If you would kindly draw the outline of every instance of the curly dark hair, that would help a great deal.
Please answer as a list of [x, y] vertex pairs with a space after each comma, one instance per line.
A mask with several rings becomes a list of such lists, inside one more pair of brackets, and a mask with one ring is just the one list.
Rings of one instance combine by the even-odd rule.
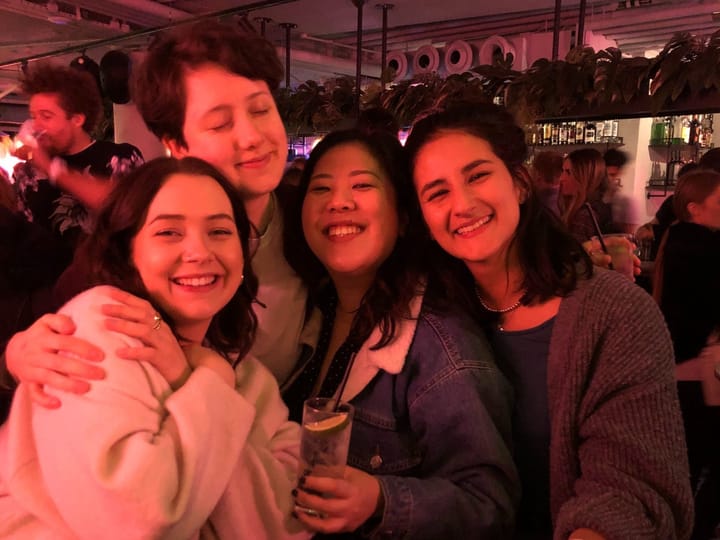
[[[251, 267], [248, 246], [251, 227], [244, 205], [235, 188], [216, 168], [204, 161], [196, 158], [187, 157], [182, 159], [158, 158], [147, 163], [132, 172], [114, 187], [98, 216], [95, 231], [78, 249], [78, 262], [87, 269], [93, 281], [89, 286], [104, 284], [112, 285], [152, 302], [139, 274], [132, 263], [131, 250], [132, 242], [145, 220], [147, 211], [159, 190], [171, 175], [180, 174], [211, 177], [217, 182], [229, 198], [245, 258], [243, 266], [244, 281], [229, 302], [212, 319], [206, 338], [211, 347], [229, 359], [231, 354], [238, 354], [238, 361], [249, 351], [254, 338], [257, 322], [251, 306], [257, 293], [258, 281]], [[166, 321], [174, 329], [171, 319], [158, 308]]]
[[56, 94], [59, 100], [59, 104], [68, 116], [75, 114], [82, 114], [85, 118], [82, 128], [88, 134], [92, 133], [101, 118], [102, 110], [102, 100], [96, 82], [88, 72], [76, 68], [54, 64], [47, 62], [39, 62], [30, 67], [21, 80], [21, 90], [30, 96], [37, 94]]
[[398, 323], [409, 315], [409, 303], [418, 290], [421, 275], [418, 254], [412, 231], [405, 227], [409, 220], [406, 210], [413, 196], [405, 154], [397, 138], [385, 131], [375, 132], [356, 129], [349, 129], [330, 133], [314, 148], [304, 168], [299, 187], [300, 193], [296, 204], [288, 209], [285, 222], [285, 257], [308, 286], [311, 303], [321, 294], [329, 282], [328, 272], [311, 250], [303, 234], [301, 213], [303, 204], [312, 175], [320, 159], [332, 149], [343, 145], [361, 144], [379, 164], [389, 179], [394, 190], [401, 232], [390, 255], [380, 266], [372, 284], [366, 293], [353, 321], [351, 335], [365, 340], [377, 325], [382, 333], [381, 339], [371, 348], [378, 349], [388, 344], [394, 338]]
[[214, 21], [202, 21], [186, 26], [181, 26], [161, 35], [150, 47], [144, 61], [134, 69], [132, 80], [132, 97], [150, 131], [161, 139], [170, 139], [182, 146], [188, 146], [183, 134], [187, 100], [185, 82], [186, 71], [207, 64], [215, 64], [234, 74], [253, 80], [265, 81], [272, 92], [277, 89], [284, 73], [283, 67], [272, 44], [257, 34], [242, 32], [230, 26]]
[[[554, 296], [564, 296], [575, 290], [578, 278], [592, 275], [592, 262], [580, 243], [573, 238], [555, 215], [546, 208], [529, 187], [529, 174], [524, 164], [528, 153], [523, 130], [516, 123], [512, 115], [503, 108], [492, 104], [468, 103], [454, 103], [443, 109], [434, 111], [420, 119], [413, 127], [405, 146], [412, 167], [422, 147], [447, 132], [462, 132], [486, 141], [505, 165], [516, 183], [527, 195], [526, 201], [520, 205], [520, 218], [512, 243], [517, 243], [517, 251], [524, 278], [523, 287], [526, 291], [522, 300], [525, 305], [535, 300], [544, 301]], [[431, 277], [443, 284], [442, 288], [449, 298], [464, 305], [475, 304], [468, 292], [473, 290], [474, 280], [464, 264], [448, 254], [431, 238], [425, 222], [421, 219], [417, 226], [425, 231], [425, 258], [433, 263], [430, 269]], [[416, 193], [412, 199], [416, 209], [411, 215], [421, 215]]]

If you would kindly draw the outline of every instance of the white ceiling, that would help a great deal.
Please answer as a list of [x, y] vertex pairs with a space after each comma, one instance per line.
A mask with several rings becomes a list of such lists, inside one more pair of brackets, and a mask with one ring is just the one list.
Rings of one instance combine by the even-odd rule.
[[[16, 80], [21, 59], [74, 47], [88, 46], [87, 54], [98, 61], [109, 48], [142, 49], [149, 40], [148, 35], [102, 46], [94, 46], [97, 41], [126, 36], [201, 15], [239, 8], [247, 10], [245, 22], [259, 28], [258, 17], [269, 17], [265, 35], [283, 49], [285, 31], [278, 24], [287, 22], [297, 24], [292, 36], [293, 46], [314, 53], [291, 70], [294, 81], [323, 78], [336, 73], [354, 73], [354, 52], [358, 11], [351, 0], [0, 0], [0, 93]], [[546, 32], [552, 30], [555, 0], [507, 0], [497, 3], [486, 0], [367, 0], [363, 8], [363, 45], [366, 50], [380, 51], [382, 12], [377, 6], [385, 1], [395, 6], [388, 11], [388, 49], [412, 49], [424, 43], [440, 44], [453, 39], [483, 39], [491, 35], [506, 35], [522, 32]], [[676, 30], [707, 34], [718, 28], [711, 14], [720, 10], [720, 0], [652, 0], [650, 4], [619, 11], [617, 0], [590, 0], [586, 12], [586, 28], [617, 41], [621, 48], [637, 54], [648, 48], [662, 46]], [[565, 29], [577, 25], [578, 0], [567, 1], [561, 2], [564, 10], [561, 24]], [[68, 61], [79, 53], [74, 51], [61, 56], [60, 61]], [[379, 65], [376, 53], [367, 64]]]

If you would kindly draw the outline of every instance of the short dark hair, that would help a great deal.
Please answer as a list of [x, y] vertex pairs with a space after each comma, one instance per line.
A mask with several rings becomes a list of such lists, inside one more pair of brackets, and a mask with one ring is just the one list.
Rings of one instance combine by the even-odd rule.
[[678, 178], [674, 193], [674, 198], [673, 203], [675, 214], [678, 220], [684, 222], [691, 221], [691, 216], [687, 206], [691, 203], [702, 204], [720, 185], [720, 173], [712, 169], [698, 168], [684, 174]]
[[85, 120], [82, 126], [83, 130], [89, 134], [95, 129], [101, 116], [102, 110], [102, 100], [95, 80], [88, 72], [72, 67], [53, 64], [43, 61], [31, 66], [21, 80], [21, 88], [24, 93], [30, 96], [37, 94], [54, 94], [58, 96], [59, 105], [68, 116], [75, 114], [81, 114], [85, 116]]
[[720, 172], [720, 148], [712, 148], [703, 154], [700, 159], [698, 163], [699, 166], [706, 169], [711, 169], [717, 172]]
[[[244, 280], [230, 301], [212, 319], [206, 338], [211, 347], [228, 358], [237, 353], [240, 360], [249, 350], [253, 342], [257, 322], [251, 306], [257, 293], [258, 281], [251, 267], [248, 246], [251, 226], [243, 203], [234, 187], [216, 168], [204, 161], [193, 157], [180, 158], [158, 158], [148, 162], [132, 172], [114, 187], [98, 216], [94, 233], [79, 248], [78, 259], [95, 281], [88, 286], [110, 284], [152, 302], [137, 270], [132, 263], [131, 244], [144, 222], [148, 210], [157, 193], [171, 175], [182, 174], [211, 177], [218, 183], [230, 200], [244, 256], [243, 272]], [[164, 318], [174, 330], [172, 320], [163, 313]]]
[[[512, 242], [517, 244], [519, 261], [524, 274], [523, 288], [527, 291], [521, 300], [526, 304], [536, 299], [542, 301], [555, 296], [565, 296], [575, 289], [578, 278], [592, 275], [592, 262], [578, 241], [571, 236], [563, 225], [543, 204], [529, 187], [529, 174], [524, 164], [528, 153], [523, 130], [515, 122], [511, 114], [503, 108], [492, 104], [468, 103], [455, 103], [421, 118], [413, 127], [405, 146], [412, 167], [421, 148], [443, 134], [455, 132], [465, 133], [483, 140], [489, 144], [493, 151], [503, 162], [518, 186], [527, 193], [527, 200], [520, 205], [519, 223]], [[440, 279], [446, 292], [460, 304], [466, 301], [475, 284], [469, 271], [431, 239], [426, 225], [423, 220], [420, 225], [426, 232], [424, 257], [433, 262], [432, 277]], [[413, 203], [419, 207], [417, 193]], [[418, 211], [410, 215], [418, 215]]]
[[394, 115], [388, 110], [382, 107], [371, 107], [360, 112], [357, 122], [356, 127], [366, 131], [376, 131], [383, 130], [396, 137], [400, 129], [400, 124]]
[[265, 81], [272, 92], [277, 89], [284, 73], [283, 67], [272, 44], [257, 34], [241, 31], [216, 21], [202, 21], [186, 26], [180, 26], [161, 35], [150, 47], [144, 60], [134, 71], [132, 79], [132, 96], [148, 128], [160, 139], [170, 139], [185, 147], [187, 143], [183, 133], [187, 101], [185, 77], [188, 70], [197, 68], [205, 64], [215, 64], [233, 74], [253, 80]]
[[[301, 213], [303, 204], [313, 172], [319, 161], [328, 151], [339, 146], [356, 143], [365, 148], [377, 161], [387, 176], [395, 192], [396, 204], [401, 230], [408, 221], [406, 211], [413, 196], [407, 163], [403, 149], [397, 138], [385, 131], [374, 132], [354, 129], [331, 132], [313, 149], [303, 171], [300, 183], [297, 204], [290, 208], [285, 221], [285, 252], [287, 260], [308, 286], [311, 301], [323, 291], [329, 280], [328, 272], [311, 250], [303, 234]], [[405, 231], [400, 234], [390, 255], [379, 267], [374, 281], [365, 295], [353, 322], [352, 335], [366, 339], [378, 324], [383, 337], [372, 348], [381, 348], [393, 339], [399, 322], [409, 315], [408, 309], [410, 301], [418, 291], [420, 275], [416, 249], [411, 231]]]
[[553, 151], [543, 151], [536, 154], [533, 158], [531, 165], [535, 180], [538, 180], [545, 184], [552, 185], [556, 185], [559, 181], [559, 177], [562, 172], [562, 167], [564, 159], [561, 153]]
[[628, 155], [624, 152], [614, 148], [610, 148], [604, 153], [603, 158], [605, 162], [606, 168], [611, 166], [620, 168], [625, 166], [628, 161]]

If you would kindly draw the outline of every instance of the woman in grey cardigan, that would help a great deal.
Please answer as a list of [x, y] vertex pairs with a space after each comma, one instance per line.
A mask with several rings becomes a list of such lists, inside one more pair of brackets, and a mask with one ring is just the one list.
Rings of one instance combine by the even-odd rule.
[[524, 163], [527, 152], [523, 132], [508, 113], [497, 106], [456, 105], [430, 115], [416, 123], [406, 146], [411, 158], [418, 206], [429, 234], [427, 257], [437, 262], [437, 276], [446, 278], [447, 295], [459, 302], [470, 297], [486, 327], [502, 367], [515, 387], [514, 427], [516, 459], [523, 487], [523, 499], [518, 516], [516, 538], [595, 539], [684, 539], [690, 535], [693, 513], [685, 446], [674, 381], [672, 345], [660, 311], [647, 294], [617, 272], [594, 269], [585, 251], [541, 205], [532, 191]]

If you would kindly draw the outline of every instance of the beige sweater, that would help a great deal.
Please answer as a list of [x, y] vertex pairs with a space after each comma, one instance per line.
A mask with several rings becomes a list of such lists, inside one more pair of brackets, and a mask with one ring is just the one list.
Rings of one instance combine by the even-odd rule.
[[60, 311], [71, 316], [77, 325], [76, 335], [99, 345], [106, 355], [102, 365], [108, 377], [92, 384], [92, 389], [83, 396], [57, 392], [63, 404], [57, 411], [34, 406], [24, 385], [17, 390], [8, 422], [0, 428], [0, 538], [106, 539], [271, 538], [309, 537], [290, 516], [299, 449], [299, 426], [287, 421], [287, 410], [281, 400], [275, 378], [255, 359], [248, 357], [238, 365], [236, 392], [228, 386], [210, 369], [199, 367], [176, 393], [150, 364], [119, 359], [114, 352], [118, 347], [135, 344], [131, 338], [104, 330], [100, 304], [111, 302], [104, 287], [96, 287], [74, 298]]

